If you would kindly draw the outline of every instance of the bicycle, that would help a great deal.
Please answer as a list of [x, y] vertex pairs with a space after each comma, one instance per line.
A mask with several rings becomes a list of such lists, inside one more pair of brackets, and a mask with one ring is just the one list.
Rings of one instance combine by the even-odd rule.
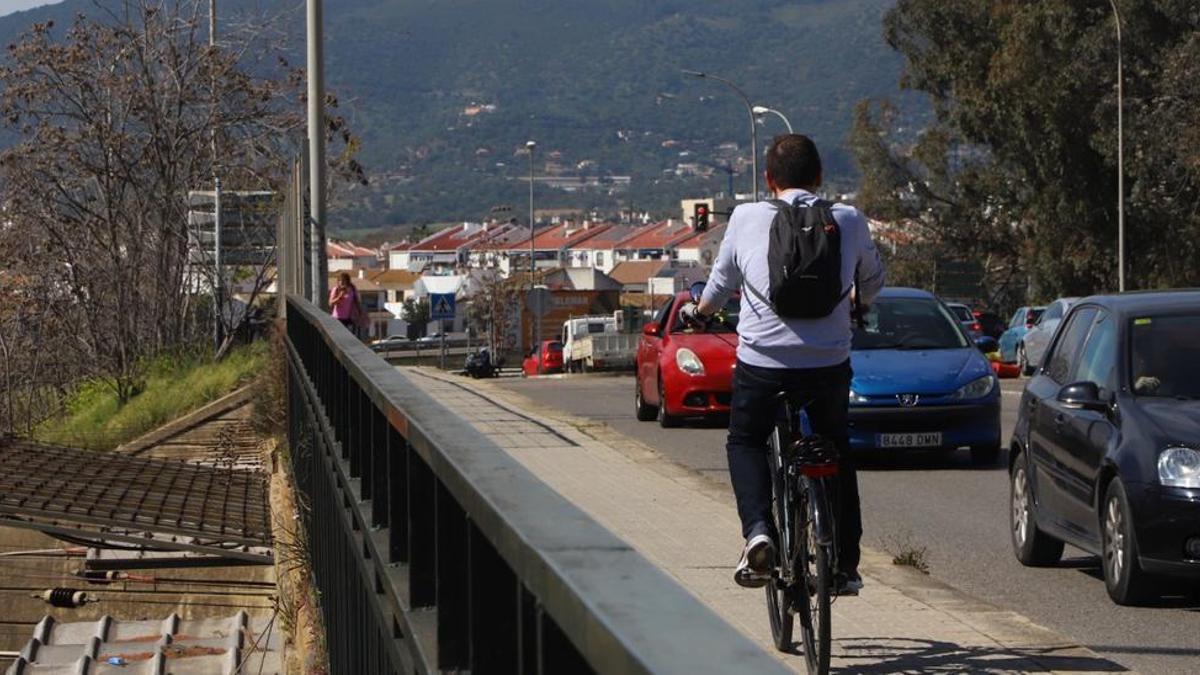
[[830, 612], [837, 569], [836, 521], [832, 505], [836, 503], [838, 452], [832, 441], [812, 433], [805, 410], [814, 399], [780, 392], [777, 421], [769, 441], [773, 492], [773, 513], [777, 538], [777, 566], [766, 588], [767, 602], [773, 639], [777, 650], [791, 651], [795, 613], [799, 614], [805, 660], [808, 673], [829, 673], [831, 640]]

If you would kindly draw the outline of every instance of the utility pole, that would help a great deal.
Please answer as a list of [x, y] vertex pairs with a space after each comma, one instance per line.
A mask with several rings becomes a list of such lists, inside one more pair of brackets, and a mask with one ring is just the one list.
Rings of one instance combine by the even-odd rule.
[[215, 321], [214, 334], [215, 340], [214, 353], [219, 353], [224, 339], [223, 284], [222, 255], [221, 194], [221, 181], [219, 177], [214, 177], [214, 273], [214, 300], [216, 323]]
[[1123, 70], [1121, 20], [1116, 0], [1110, 0], [1116, 24], [1117, 48], [1117, 91], [1118, 177], [1118, 288], [1120, 293], [1126, 291], [1125, 234], [1124, 186], [1123, 141]]
[[[221, 183], [218, 173], [218, 157], [215, 124], [209, 129], [214, 189], [214, 264], [213, 289], [215, 322], [214, 327], [214, 353], [219, 354], [224, 339], [223, 288], [223, 274], [221, 258], [222, 232]], [[209, 0], [209, 34], [210, 58], [215, 57], [217, 34], [217, 0]], [[215, 73], [210, 88], [210, 95], [215, 109], [216, 103], [216, 78]]]
[[323, 110], [324, 102], [322, 0], [307, 0], [307, 125], [310, 165], [310, 211], [313, 303], [320, 308], [327, 308], [327, 267], [325, 245], [326, 208], [325, 199], [325, 144]]
[[[534, 153], [536, 146], [536, 141], [530, 140], [526, 142], [529, 158], [529, 222], [530, 228], [529, 293], [527, 305], [531, 305], [535, 281], [535, 248], [534, 173]], [[539, 350], [538, 337], [538, 331], [540, 320], [532, 306], [528, 306], [531, 322], [531, 333], [532, 349]], [[539, 353], [538, 372], [541, 373], [540, 357]]]

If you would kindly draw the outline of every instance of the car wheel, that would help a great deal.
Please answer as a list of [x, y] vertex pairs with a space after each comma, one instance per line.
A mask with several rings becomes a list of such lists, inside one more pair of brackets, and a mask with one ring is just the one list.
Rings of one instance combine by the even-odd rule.
[[1102, 524], [1103, 553], [1102, 558], [1106, 588], [1113, 601], [1120, 605], [1135, 605], [1146, 599], [1150, 593], [1151, 579], [1141, 568], [1139, 563], [1136, 542], [1134, 538], [1132, 515], [1124, 486], [1119, 478], [1113, 478], [1106, 491], [1103, 509], [1101, 514]]
[[639, 381], [635, 386], [635, 415], [637, 420], [642, 421], [652, 421], [656, 419], [658, 411], [656, 406], [650, 405], [645, 402], [642, 393], [642, 389]]
[[998, 445], [990, 445], [974, 447], [970, 447], [970, 457], [972, 465], [979, 467], [989, 467], [995, 465], [1000, 455], [1001, 449]]
[[1032, 375], [1032, 370], [1028, 361], [1026, 349], [1023, 343], [1020, 343], [1017, 348], [1017, 363], [1020, 373], [1024, 376], [1028, 376]]
[[660, 378], [658, 387], [659, 397], [659, 404], [657, 410], [657, 418], [661, 427], [666, 428], [674, 428], [680, 426], [681, 422], [680, 418], [667, 412], [666, 407], [666, 399], [662, 382]]
[[1056, 564], [1061, 558], [1064, 546], [1063, 542], [1052, 537], [1038, 529], [1036, 520], [1035, 501], [1023, 457], [1017, 457], [1010, 475], [1010, 532], [1015, 555], [1022, 564], [1028, 566], [1048, 566]]

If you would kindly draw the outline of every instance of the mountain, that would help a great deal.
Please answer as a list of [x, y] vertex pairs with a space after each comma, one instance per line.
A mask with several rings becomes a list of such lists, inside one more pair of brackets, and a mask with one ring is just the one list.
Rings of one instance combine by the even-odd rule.
[[[539, 205], [568, 205], [665, 210], [681, 197], [728, 188], [728, 163], [735, 163], [737, 190], [747, 192], [748, 116], [741, 101], [720, 83], [683, 76], [681, 69], [707, 71], [738, 83], [754, 102], [785, 111], [798, 131], [812, 135], [822, 149], [830, 182], [852, 187], [856, 171], [843, 145], [854, 104], [863, 97], [894, 95], [902, 61], [881, 40], [880, 19], [895, 0], [608, 0], [599, 3], [576, 0], [325, 0], [327, 82], [363, 143], [361, 157], [372, 176], [372, 186], [342, 192], [335, 220], [345, 228], [479, 217], [495, 204], [525, 204], [528, 159], [519, 153], [528, 139], [538, 140], [536, 170], [595, 176], [632, 176], [627, 191], [603, 178], [598, 189], [572, 193], [539, 188]], [[235, 6], [226, 0], [219, 4], [239, 21], [265, 16], [292, 38], [292, 62], [303, 64], [303, 3], [296, 0], [248, 0]], [[10, 42], [30, 22], [54, 16], [61, 21], [92, 6], [92, 0], [69, 0], [62, 4], [0, 18], [0, 39]], [[779, 119], [769, 116], [759, 128], [761, 143], [783, 130]], [[920, 104], [908, 100], [907, 107], [919, 115]]]

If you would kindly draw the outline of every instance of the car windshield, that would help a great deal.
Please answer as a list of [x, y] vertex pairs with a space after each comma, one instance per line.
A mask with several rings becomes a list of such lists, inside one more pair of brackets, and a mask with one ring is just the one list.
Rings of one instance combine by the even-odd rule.
[[1158, 316], [1137, 317], [1132, 320], [1130, 331], [1131, 379], [1135, 395], [1192, 400], [1200, 400], [1200, 313]]
[[864, 316], [865, 327], [854, 329], [852, 349], [857, 350], [905, 349], [957, 349], [967, 347], [967, 342], [957, 322], [939, 302], [926, 298], [907, 298], [879, 297]]
[[1029, 325], [1036, 323], [1041, 316], [1045, 309], [1029, 309], [1026, 319], [1026, 324]]
[[563, 345], [559, 342], [552, 342], [547, 344], [547, 349], [548, 353], [558, 353], [563, 351]]
[[[731, 297], [725, 304], [724, 308], [707, 328], [704, 332], [725, 333], [735, 333], [738, 322], [740, 309], [740, 297]], [[694, 331], [685, 325], [680, 314], [676, 312], [671, 333]]]
[[959, 321], [966, 322], [972, 322], [976, 320], [969, 308], [961, 305], [949, 305], [949, 309], [955, 314]]

